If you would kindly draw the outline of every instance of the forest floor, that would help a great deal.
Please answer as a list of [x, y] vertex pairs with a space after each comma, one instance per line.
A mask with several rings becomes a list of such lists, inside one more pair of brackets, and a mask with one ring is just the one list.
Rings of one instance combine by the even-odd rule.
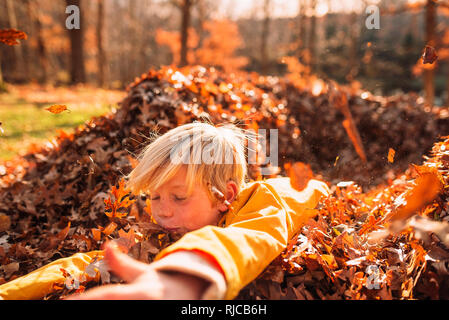
[[[41, 144], [55, 136], [60, 129], [70, 133], [77, 127], [93, 117], [103, 115], [118, 107], [117, 103], [127, 94], [123, 91], [103, 89], [90, 86], [81, 86], [63, 87], [43, 86], [35, 84], [17, 85], [7, 84], [7, 93], [0, 93], [0, 117], [1, 127], [0, 134], [2, 138], [0, 145], [0, 160], [7, 160], [26, 151], [31, 144]], [[69, 110], [58, 114], [54, 114], [44, 109], [56, 104], [65, 104]]]

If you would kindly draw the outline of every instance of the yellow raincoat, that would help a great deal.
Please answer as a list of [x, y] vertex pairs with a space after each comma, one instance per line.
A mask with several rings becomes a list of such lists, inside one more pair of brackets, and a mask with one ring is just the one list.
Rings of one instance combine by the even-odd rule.
[[[249, 183], [242, 189], [237, 198], [231, 205], [231, 209], [225, 218], [225, 227], [209, 226], [187, 233], [179, 240], [163, 250], [157, 255], [155, 260], [159, 260], [165, 256], [176, 251], [185, 250], [199, 251], [208, 255], [217, 262], [224, 276], [227, 286], [225, 299], [232, 299], [236, 297], [241, 289], [258, 276], [286, 247], [289, 240], [297, 233], [307, 220], [315, 216], [319, 212], [315, 208], [322, 196], [327, 196], [331, 193], [325, 183], [314, 179], [310, 180], [306, 188], [299, 192], [291, 187], [290, 178], [280, 177]], [[102, 259], [103, 251], [93, 251], [86, 253], [79, 253], [67, 258], [59, 259], [26, 275], [13, 280], [0, 286], [0, 298], [7, 299], [38, 299], [52, 292], [54, 283], [62, 284], [66, 280], [59, 268], [67, 270], [74, 278], [83, 274], [86, 267], [96, 255]]]

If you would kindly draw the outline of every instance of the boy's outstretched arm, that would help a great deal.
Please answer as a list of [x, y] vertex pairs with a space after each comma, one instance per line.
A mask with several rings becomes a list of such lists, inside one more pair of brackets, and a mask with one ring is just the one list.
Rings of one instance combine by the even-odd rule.
[[[162, 259], [154, 263], [150, 264], [143, 263], [134, 259], [122, 253], [112, 245], [110, 244], [105, 247], [105, 258], [109, 266], [111, 271], [119, 276], [128, 283], [124, 284], [101, 286], [78, 295], [73, 295], [66, 299], [71, 300], [86, 300], [105, 299], [109, 300], [122, 299], [130, 300], [149, 299], [168, 299], [173, 300], [177, 299], [194, 300], [202, 298], [208, 290], [212, 292], [224, 292], [224, 279], [221, 273], [212, 266], [197, 255], [189, 252], [179, 253], [175, 253], [166, 259]], [[183, 272], [177, 272], [175, 265], [182, 266], [187, 264], [187, 268], [183, 268]], [[166, 270], [168, 265], [170, 270]], [[216, 284], [211, 287], [211, 283]], [[222, 285], [217, 287], [217, 283]]]

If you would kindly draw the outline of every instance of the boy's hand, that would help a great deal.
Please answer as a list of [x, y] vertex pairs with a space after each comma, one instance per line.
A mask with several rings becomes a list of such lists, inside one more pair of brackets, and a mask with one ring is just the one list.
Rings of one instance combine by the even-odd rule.
[[208, 282], [200, 278], [181, 273], [170, 273], [158, 271], [150, 264], [146, 264], [138, 261], [122, 253], [117, 249], [111, 245], [107, 245], [105, 249], [105, 259], [112, 271], [128, 283], [124, 284], [110, 285], [98, 287], [81, 294], [73, 295], [67, 298], [69, 300], [85, 300], [89, 299], [94, 300], [122, 300], [165, 299], [189, 299], [191, 300], [200, 299], [202, 293], [209, 284]]

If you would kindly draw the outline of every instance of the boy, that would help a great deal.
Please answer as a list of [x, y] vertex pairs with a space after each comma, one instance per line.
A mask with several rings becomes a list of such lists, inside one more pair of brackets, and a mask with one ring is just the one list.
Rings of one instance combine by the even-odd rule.
[[[317, 214], [315, 207], [321, 197], [330, 193], [326, 183], [311, 179], [306, 188], [300, 192], [293, 189], [288, 178], [284, 177], [245, 183], [247, 171], [245, 155], [245, 132], [232, 125], [215, 126], [205, 123], [195, 122], [172, 129], [148, 145], [138, 158], [138, 164], [128, 176], [128, 187], [136, 194], [144, 192], [150, 195], [153, 219], [168, 231], [184, 234], [182, 238], [160, 252], [153, 263], [147, 264], [135, 260], [120, 252], [109, 244], [104, 251], [105, 259], [111, 270], [126, 281], [127, 285], [111, 285], [98, 287], [69, 299], [233, 299], [244, 286], [256, 278], [272, 260], [284, 250], [289, 240], [307, 220]], [[37, 278], [31, 274], [0, 286], [0, 297], [7, 299], [26, 298], [17, 293], [33, 285]], [[41, 274], [49, 274], [50, 267], [36, 270]], [[57, 269], [60, 262], [56, 261], [49, 265]], [[75, 258], [66, 258], [65, 262], [73, 262]], [[92, 255], [85, 254], [83, 258], [90, 259]]]

